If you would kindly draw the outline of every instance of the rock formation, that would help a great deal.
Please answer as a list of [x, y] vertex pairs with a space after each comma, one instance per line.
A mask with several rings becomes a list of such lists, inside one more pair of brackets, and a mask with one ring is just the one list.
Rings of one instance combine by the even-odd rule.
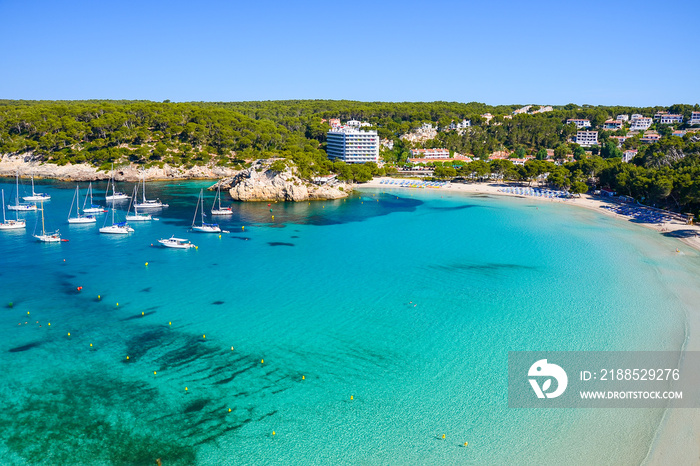
[[[66, 181], [94, 181], [108, 179], [110, 175], [109, 171], [102, 171], [88, 164], [73, 164], [59, 165], [35, 161], [29, 156], [9, 156], [5, 155], [0, 158], [0, 176], [14, 177], [19, 169], [20, 176], [28, 176], [32, 174], [37, 178], [48, 178]], [[186, 179], [210, 179], [231, 177], [240, 171], [234, 169], [212, 165], [202, 166], [194, 166], [190, 168], [174, 167], [164, 164], [162, 168], [154, 166], [146, 170], [146, 180]], [[115, 180], [120, 181], [136, 182], [143, 177], [143, 166], [131, 164], [127, 166], [115, 166]]]
[[258, 160], [249, 168], [240, 172], [231, 179], [222, 181], [222, 188], [229, 187], [229, 192], [234, 201], [298, 201], [335, 199], [347, 197], [352, 190], [352, 185], [332, 179], [328, 180], [319, 180], [317, 184], [302, 179], [297, 176], [295, 167], [287, 167], [282, 171], [276, 171], [269, 168], [274, 159]]

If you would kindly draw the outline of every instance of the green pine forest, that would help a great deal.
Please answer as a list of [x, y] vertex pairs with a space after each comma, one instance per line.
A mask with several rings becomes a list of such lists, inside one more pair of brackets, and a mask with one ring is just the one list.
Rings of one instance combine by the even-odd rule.
[[[473, 126], [461, 134], [454, 131], [439, 131], [437, 137], [417, 147], [439, 147], [473, 157], [475, 161], [435, 167], [435, 177], [446, 178], [485, 179], [494, 173], [508, 180], [546, 184], [577, 193], [604, 186], [643, 202], [683, 212], [700, 213], [700, 132], [689, 131], [682, 137], [671, 135], [675, 129], [687, 129], [685, 125], [652, 125], [662, 137], [658, 143], [643, 144], [640, 134], [625, 141], [621, 150], [610, 136], [628, 134], [626, 129], [615, 132], [600, 130], [603, 122], [620, 114], [638, 113], [649, 117], [662, 110], [683, 114], [686, 123], [692, 111], [700, 111], [700, 106], [682, 104], [665, 107], [592, 106], [572, 104], [555, 106], [552, 112], [516, 115], [511, 119], [502, 118], [523, 105], [490, 106], [482, 103], [431, 102], [403, 103], [314, 100], [235, 102], [65, 101], [22, 101], [0, 100], [0, 154], [33, 154], [38, 160], [58, 164], [88, 163], [107, 171], [111, 164], [167, 164], [186, 167], [211, 164], [241, 169], [257, 158], [281, 157], [297, 167], [302, 177], [335, 173], [341, 178], [363, 182], [376, 175], [391, 174], [404, 164], [413, 146], [399, 137], [429, 122], [443, 129], [453, 121], [471, 120]], [[394, 141], [393, 150], [382, 149], [381, 155], [386, 164], [381, 169], [374, 164], [354, 165], [329, 161], [325, 152], [326, 134], [330, 127], [321, 120], [330, 118], [353, 119], [369, 122], [382, 138]], [[587, 150], [567, 142], [577, 131], [573, 124], [565, 124], [568, 118], [588, 118], [599, 133], [599, 146]], [[537, 158], [518, 167], [507, 160], [488, 161], [488, 155], [497, 150], [511, 151], [514, 158], [531, 155]], [[638, 155], [629, 163], [622, 163], [621, 156], [624, 149], [638, 149]], [[554, 158], [560, 165], [546, 159], [547, 149], [554, 150]], [[479, 115], [490, 112], [494, 117], [489, 124]], [[568, 154], [573, 154], [574, 161], [564, 163]]]

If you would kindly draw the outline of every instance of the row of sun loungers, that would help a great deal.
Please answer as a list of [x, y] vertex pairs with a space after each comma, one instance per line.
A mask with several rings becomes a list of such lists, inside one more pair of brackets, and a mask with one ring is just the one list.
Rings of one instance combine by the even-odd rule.
[[629, 205], [605, 205], [607, 206], [602, 206], [602, 208], [620, 215], [631, 217], [636, 220], [646, 223], [664, 223], [673, 220], [673, 217], [662, 213], [647, 209], [634, 207]]
[[514, 194], [528, 196], [548, 198], [565, 198], [569, 197], [569, 194], [562, 191], [558, 191], [546, 189], [523, 187], [505, 187], [498, 190], [505, 193]]
[[447, 186], [448, 182], [432, 182], [412, 180], [381, 180], [380, 184], [391, 186], [400, 187], [427, 188], [438, 188], [442, 187]]

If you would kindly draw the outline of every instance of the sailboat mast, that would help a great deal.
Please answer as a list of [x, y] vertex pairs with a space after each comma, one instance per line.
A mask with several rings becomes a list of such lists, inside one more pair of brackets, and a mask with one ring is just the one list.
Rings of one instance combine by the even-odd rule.
[[41, 201], [41, 205], [42, 221], [42, 236], [45, 236], [45, 231], [44, 216], [43, 201]]
[[[199, 208], [200, 201], [199, 197], [196, 206], [195, 212], [193, 218], [192, 227], [196, 226], [195, 225], [197, 212]], [[200, 198], [201, 196], [201, 190], [200, 192]]]
[[19, 210], [19, 197], [18, 182], [19, 172], [17, 169], [16, 178], [16, 205], [18, 209], [16, 210]]
[[5, 212], [4, 195], [4, 190], [2, 190], [2, 200], [3, 218], [3, 223], [6, 223]]
[[[75, 203], [76, 199], [78, 195], [78, 185], [76, 185], [76, 191], [72, 200], [71, 207], [70, 207], [68, 219], [70, 220], [72, 212], [72, 208]], [[80, 216], [79, 213], [79, 209], [78, 212], [78, 216]]]

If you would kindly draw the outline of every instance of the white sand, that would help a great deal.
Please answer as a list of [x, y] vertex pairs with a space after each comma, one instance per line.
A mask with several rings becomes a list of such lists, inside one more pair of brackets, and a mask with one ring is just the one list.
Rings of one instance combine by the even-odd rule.
[[[604, 214], [624, 219], [631, 220], [631, 217], [614, 213], [601, 207], [615, 204], [609, 200], [582, 194], [580, 198], [563, 199], [559, 198], [552, 199], [506, 193], [498, 190], [509, 185], [493, 183], [451, 183], [447, 186], [439, 188], [401, 188], [400, 186], [379, 184], [383, 180], [390, 180], [394, 178], [375, 178], [369, 182], [354, 186], [359, 189], [366, 188], [389, 189], [403, 189], [410, 190], [421, 189], [450, 192], [459, 192], [469, 194], [483, 194], [516, 197], [543, 202], [556, 202], [591, 209]], [[662, 224], [634, 222], [634, 223], [668, 235], [675, 236], [687, 245], [696, 250], [700, 251], [700, 227], [693, 225], [688, 225], [683, 221], [673, 220]], [[641, 210], [645, 207], [629, 205]]]
[[[644, 464], [660, 465], [681, 464], [700, 464], [700, 416], [698, 409], [686, 408], [667, 409], [664, 417], [657, 430], [656, 435]], [[601, 207], [611, 205], [613, 201], [582, 194], [581, 198], [563, 199], [551, 199], [506, 193], [498, 190], [508, 185], [493, 183], [450, 184], [440, 188], [404, 188], [394, 185], [379, 184], [383, 180], [389, 180], [393, 178], [376, 178], [371, 181], [355, 187], [361, 188], [393, 189], [427, 189], [448, 192], [461, 192], [467, 194], [481, 194], [518, 197], [541, 202], [558, 202], [589, 209], [625, 220], [632, 220], [632, 217], [617, 214]], [[635, 224], [656, 230], [660, 233], [678, 238], [686, 245], [700, 252], [700, 227], [673, 220], [662, 224], [634, 222]], [[682, 300], [688, 303], [687, 328], [687, 340], [683, 351], [700, 351], [700, 339], [695, 338], [700, 332], [700, 314], [697, 310], [695, 297], [688, 296]], [[640, 206], [629, 206], [641, 209], [646, 209]], [[682, 363], [681, 372], [685, 369]]]

